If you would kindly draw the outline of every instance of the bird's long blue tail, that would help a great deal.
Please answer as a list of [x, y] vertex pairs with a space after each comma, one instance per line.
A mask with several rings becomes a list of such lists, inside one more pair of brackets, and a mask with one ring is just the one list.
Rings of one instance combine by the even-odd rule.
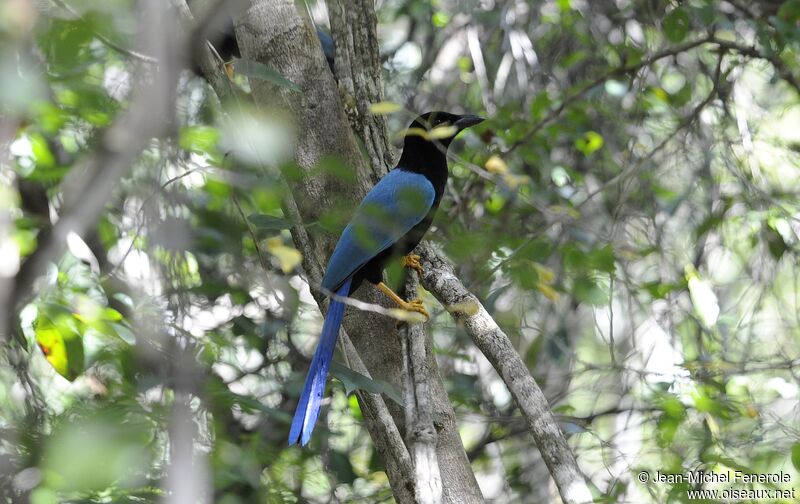
[[[299, 440], [301, 445], [306, 445], [310, 438], [320, 411], [320, 404], [325, 388], [327, 373], [331, 362], [343, 316], [345, 308], [345, 303], [332, 299], [324, 322], [319, 342], [310, 366], [303, 391], [300, 397], [292, 423], [289, 438], [289, 445], [297, 444]], [[352, 277], [346, 280], [336, 293], [340, 296], [348, 296]]]

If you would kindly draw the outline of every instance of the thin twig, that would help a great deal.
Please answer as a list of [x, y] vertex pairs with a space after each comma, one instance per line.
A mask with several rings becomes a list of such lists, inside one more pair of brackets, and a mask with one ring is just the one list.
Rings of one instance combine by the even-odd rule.
[[246, 216], [239, 202], [238, 197], [234, 194], [232, 197], [234, 203], [249, 232], [262, 267], [266, 271], [270, 271], [271, 269], [267, 260], [261, 250], [257, 236], [253, 227], [249, 220]]
[[[123, 47], [109, 39], [109, 38], [92, 28], [91, 30], [93, 35], [104, 44], [116, 51], [122, 54], [141, 61], [152, 64], [158, 64], [158, 59], [131, 49]], [[55, 5], [63, 9], [76, 18], [85, 21], [85, 17], [72, 7], [61, 0], [51, 0]], [[92, 23], [85, 23], [91, 27]]]

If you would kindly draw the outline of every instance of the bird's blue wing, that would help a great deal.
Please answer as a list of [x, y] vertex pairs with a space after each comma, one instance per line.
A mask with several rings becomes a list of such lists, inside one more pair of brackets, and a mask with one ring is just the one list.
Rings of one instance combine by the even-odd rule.
[[396, 168], [383, 177], [375, 187], [367, 194], [342, 234], [329, 261], [321, 286], [333, 292], [344, 281], [373, 258], [396, 242], [423, 220], [432, 207], [435, 196], [434, 187], [424, 175]]

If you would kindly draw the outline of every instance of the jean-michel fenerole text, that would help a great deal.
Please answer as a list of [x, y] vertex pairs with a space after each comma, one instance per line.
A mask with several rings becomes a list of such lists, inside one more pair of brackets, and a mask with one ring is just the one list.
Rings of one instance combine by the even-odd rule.
[[653, 482], [672, 484], [690, 483], [688, 484], [711, 483], [752, 484], [750, 483], [771, 484], [787, 483], [791, 482], [791, 478], [789, 474], [785, 472], [771, 473], [749, 473], [738, 470], [724, 472], [690, 471], [683, 473], [663, 473], [657, 470], [652, 479]]

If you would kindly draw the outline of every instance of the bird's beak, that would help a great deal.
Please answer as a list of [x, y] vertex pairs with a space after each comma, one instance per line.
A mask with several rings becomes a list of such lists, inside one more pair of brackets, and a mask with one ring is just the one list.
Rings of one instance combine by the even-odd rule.
[[459, 119], [455, 121], [454, 125], [460, 130], [458, 131], [465, 129], [483, 122], [485, 118], [475, 115], [464, 115], [459, 117]]

